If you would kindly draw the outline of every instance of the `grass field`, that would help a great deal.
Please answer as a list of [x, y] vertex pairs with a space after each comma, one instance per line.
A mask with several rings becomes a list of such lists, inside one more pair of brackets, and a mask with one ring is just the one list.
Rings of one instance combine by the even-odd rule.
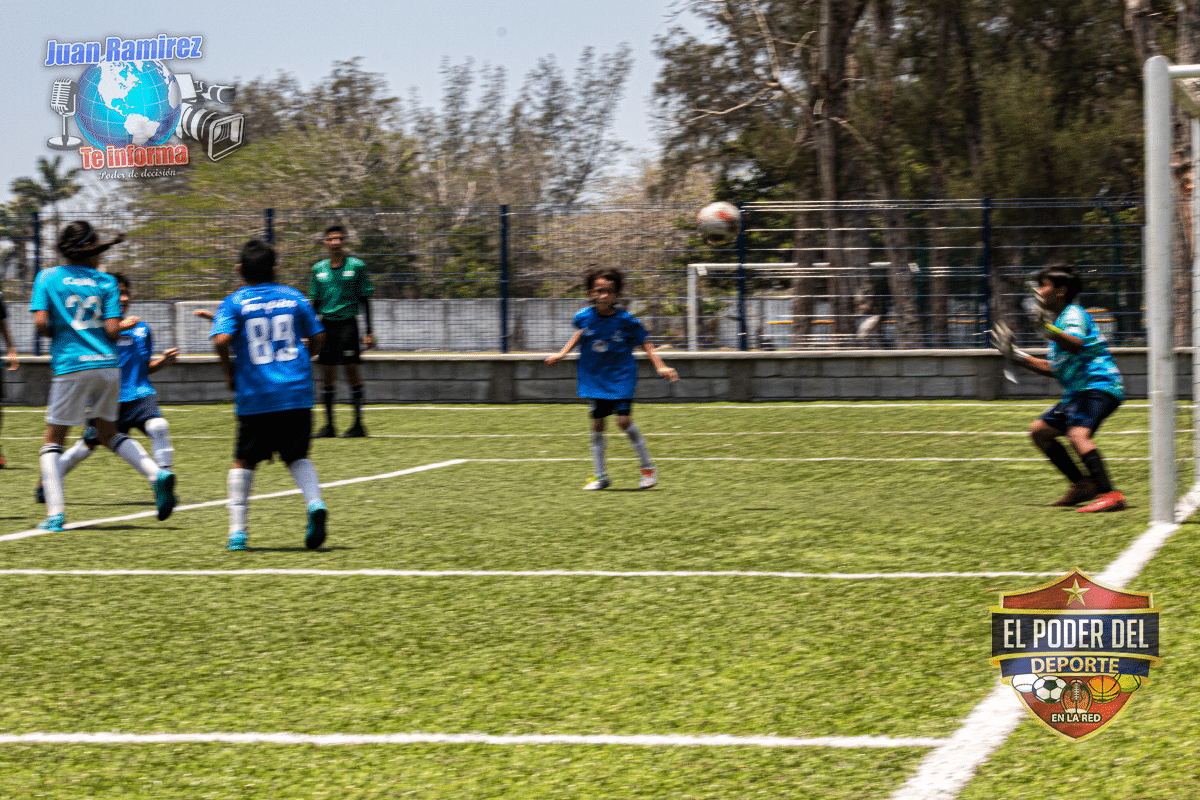
[[[983, 404], [638, 405], [635, 413], [662, 474], [659, 488], [637, 492], [637, 465], [622, 435], [609, 435], [612, 490], [582, 493], [591, 472], [582, 406], [369, 407], [369, 440], [317, 440], [312, 451], [330, 511], [328, 542], [320, 551], [305, 550], [303, 501], [293, 493], [251, 501], [249, 551], [227, 552], [225, 490], [234, 421], [229, 405], [168, 408], [182, 505], [167, 522], [157, 522], [150, 485], [109, 452], [98, 452], [67, 479], [67, 532], [17, 538], [45, 516], [33, 499], [42, 417], [33, 410], [6, 408], [2, 442], [11, 468], [0, 473], [0, 798], [890, 798], [993, 689], [988, 612], [999, 591], [1034, 587], [1075, 567], [1097, 576], [1148, 528], [1147, 409], [1135, 402], [1118, 411], [1098, 438], [1116, 482], [1133, 506], [1122, 514], [1086, 515], [1045, 507], [1066, 488], [1023, 435], [1043, 405], [999, 402]], [[1200, 723], [1192, 710], [1193, 678], [1200, 666], [1196, 526], [1186, 523], [1127, 588], [1152, 592], [1162, 612], [1164, 662], [1117, 722], [1088, 741], [1071, 745], [1025, 719], [967, 783], [961, 798], [1176, 798], [1200, 796]], [[294, 490], [285, 468], [260, 464], [253, 495]]]

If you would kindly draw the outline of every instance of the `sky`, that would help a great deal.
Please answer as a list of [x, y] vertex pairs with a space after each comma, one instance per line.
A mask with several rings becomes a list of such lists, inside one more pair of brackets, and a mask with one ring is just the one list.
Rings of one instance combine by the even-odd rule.
[[[62, 154], [64, 166], [81, 166], [77, 150], [54, 151], [47, 140], [62, 133], [62, 118], [49, 107], [56, 78], [80, 79], [83, 65], [45, 66], [49, 41], [74, 42], [154, 38], [160, 36], [203, 36], [203, 57], [197, 61], [169, 60], [167, 67], [213, 83], [237, 84], [286, 72], [308, 87], [330, 74], [334, 62], [360, 57], [363, 70], [382, 75], [392, 95], [406, 100], [415, 87], [425, 107], [440, 104], [443, 62], [499, 65], [507, 69], [510, 100], [539, 59], [551, 55], [569, 78], [584, 48], [591, 46], [597, 55], [613, 53], [623, 41], [631, 46], [634, 62], [613, 133], [637, 152], [652, 155], [656, 144], [650, 116], [650, 96], [660, 67], [653, 54], [655, 37], [668, 31], [684, 0], [606, 0], [600, 4], [567, 0], [516, 0], [505, 3], [462, 0], [362, 0], [354, 4], [319, 4], [306, 0], [285, 3], [254, 0], [212, 0], [175, 4], [160, 2], [85, 3], [75, 0], [41, 4], [25, 3], [7, 9], [0, 36], [5, 65], [0, 100], [9, 117], [0, 151], [0, 198], [10, 199], [9, 185], [17, 177], [35, 175], [37, 158]], [[75, 119], [68, 119], [69, 134], [78, 135]]]

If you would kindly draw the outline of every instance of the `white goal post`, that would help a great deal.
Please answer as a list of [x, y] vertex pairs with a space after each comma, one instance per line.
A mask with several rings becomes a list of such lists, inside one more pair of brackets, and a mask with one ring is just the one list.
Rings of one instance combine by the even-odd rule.
[[[1200, 181], [1196, 181], [1200, 164], [1199, 91], [1200, 65], [1172, 65], [1166, 57], [1156, 55], [1144, 64], [1145, 190], [1146, 219], [1144, 236], [1146, 325], [1147, 330], [1150, 416], [1150, 476], [1151, 522], [1174, 523], [1177, 497], [1175, 433], [1176, 395], [1175, 344], [1173, 336], [1173, 241], [1176, 210], [1172, 169], [1174, 93], [1177, 88], [1191, 116], [1193, 190], [1191, 194], [1192, 253], [1192, 420], [1200, 419], [1200, 348], [1196, 333], [1200, 332], [1200, 256], [1200, 237]], [[1193, 490], [1200, 485], [1200, 425], [1194, 425]]]

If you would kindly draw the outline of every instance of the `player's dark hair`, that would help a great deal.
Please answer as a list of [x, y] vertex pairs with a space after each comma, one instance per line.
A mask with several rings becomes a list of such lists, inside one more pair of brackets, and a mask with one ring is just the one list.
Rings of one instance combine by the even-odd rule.
[[345, 226], [338, 224], [334, 224], [329, 226], [325, 229], [324, 236], [327, 237], [332, 233], [341, 233], [344, 239], [348, 235]]
[[1039, 271], [1036, 277], [1039, 286], [1046, 281], [1051, 282], [1054, 287], [1067, 287], [1065, 302], [1069, 305], [1082, 291], [1082, 281], [1075, 266], [1062, 262], [1050, 263]]
[[615, 291], [619, 296], [623, 288], [624, 278], [623, 273], [619, 270], [615, 268], [605, 267], [594, 267], [587, 272], [584, 279], [585, 287], [589, 293], [592, 289], [596, 280], [603, 279], [612, 282]]
[[127, 288], [131, 288], [131, 283], [127, 277], [122, 273], [116, 272], [111, 274], [116, 280], [119, 286], [122, 286]]
[[246, 283], [250, 285], [273, 281], [275, 275], [275, 269], [277, 261], [276, 251], [268, 244], [260, 239], [250, 239], [242, 247], [240, 257], [241, 270], [242, 276]]
[[124, 234], [118, 233], [115, 238], [107, 242], [101, 242], [95, 229], [87, 221], [78, 220], [68, 224], [59, 235], [57, 247], [60, 253], [72, 263], [80, 264], [92, 257], [104, 252], [124, 239]]

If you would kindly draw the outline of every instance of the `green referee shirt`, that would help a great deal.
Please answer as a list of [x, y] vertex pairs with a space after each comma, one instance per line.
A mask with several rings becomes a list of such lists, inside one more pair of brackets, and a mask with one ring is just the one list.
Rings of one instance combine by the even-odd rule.
[[341, 267], [333, 268], [328, 258], [313, 265], [310, 286], [308, 294], [316, 312], [322, 319], [335, 320], [352, 319], [359, 314], [359, 301], [373, 296], [374, 289], [363, 261], [349, 255]]

